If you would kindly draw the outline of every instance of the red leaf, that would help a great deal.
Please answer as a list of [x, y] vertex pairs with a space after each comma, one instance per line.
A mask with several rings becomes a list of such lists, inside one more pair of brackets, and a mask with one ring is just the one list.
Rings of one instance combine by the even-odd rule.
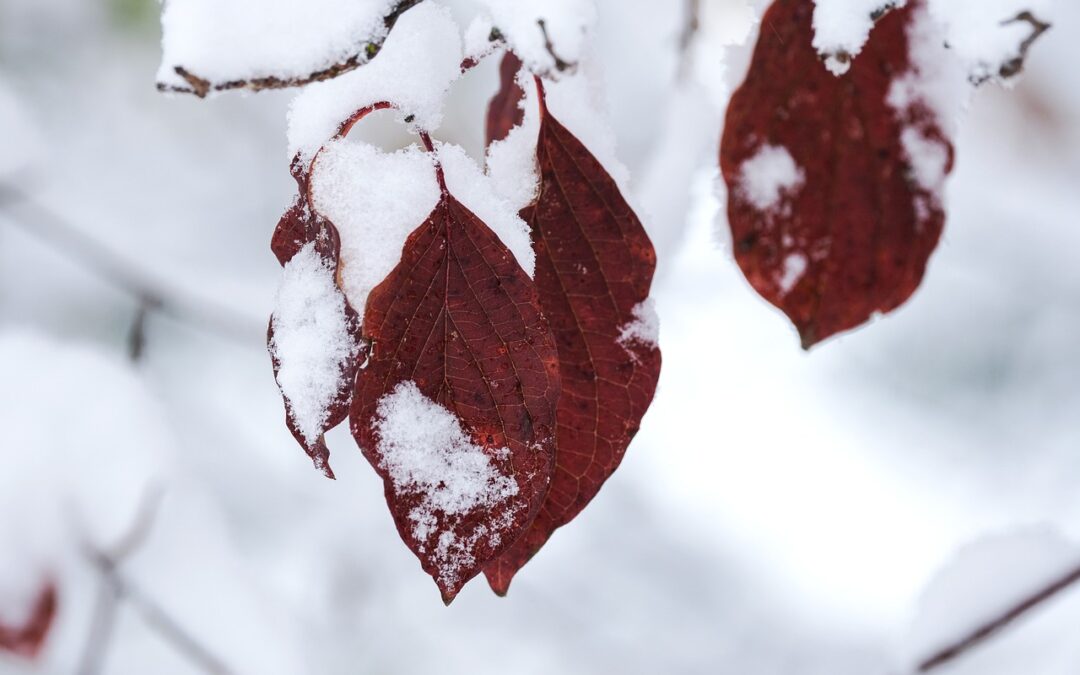
[[[897, 112], [888, 100], [895, 79], [918, 71], [912, 61], [907, 31], [922, 3], [916, 1], [881, 18], [848, 73], [838, 78], [828, 72], [812, 46], [814, 0], [776, 0], [763, 18], [761, 33], [746, 80], [731, 99], [720, 155], [721, 170], [729, 188], [728, 214], [736, 259], [750, 283], [764, 297], [785, 312], [798, 329], [804, 348], [867, 321], [874, 313], [890, 311], [906, 301], [917, 288], [942, 230], [945, 217], [934, 189], [920, 184], [903, 142], [906, 131], [942, 157], [941, 178], [951, 170], [953, 149], [935, 116], [924, 102], [916, 101]], [[785, 148], [802, 174], [801, 179], [767, 187], [763, 196], [746, 187], [755, 180], [743, 172], [754, 158]]]
[[526, 94], [515, 78], [523, 65], [520, 59], [511, 51], [506, 51], [499, 65], [500, 88], [489, 104], [486, 121], [486, 146], [490, 146], [493, 142], [504, 140], [511, 130], [522, 123], [525, 114], [520, 104]]
[[[490, 559], [500, 555], [531, 523], [547, 491], [553, 465], [555, 408], [559, 392], [558, 362], [554, 342], [539, 307], [535, 285], [495, 234], [442, 186], [443, 197], [426, 222], [408, 237], [399, 266], [369, 295], [364, 318], [364, 334], [371, 342], [370, 360], [358, 373], [350, 420], [352, 431], [365, 456], [384, 480], [387, 501], [401, 537], [437, 583], [447, 604]], [[435, 435], [410, 441], [403, 434]]]
[[[309, 196], [309, 175], [294, 162], [293, 173], [299, 187], [297, 199], [281, 218], [271, 240], [271, 249], [283, 267], [307, 244], [314, 243], [315, 250], [337, 277], [341, 240], [334, 225], [311, 208]], [[357, 346], [355, 356], [341, 364], [336, 394], [327, 409], [327, 416], [317, 437], [305, 436], [286, 396], [286, 423], [291, 433], [312, 460], [316, 468], [333, 480], [334, 474], [329, 464], [329, 452], [322, 434], [338, 425], [347, 417], [357, 368], [365, 357], [364, 343], [361, 338], [359, 317], [346, 300], [344, 304], [345, 320], [350, 339]], [[275, 376], [278, 380], [282, 364], [273, 346], [275, 342], [275, 321], [273, 317], [268, 328], [267, 341], [270, 350]]]
[[0, 650], [7, 651], [28, 659], [36, 658], [44, 644], [55, 617], [58, 604], [58, 594], [55, 585], [50, 582], [44, 585], [37, 597], [29, 615], [21, 626], [12, 627], [0, 622]]
[[551, 325], [558, 346], [562, 391], [557, 414], [556, 468], [545, 504], [527, 532], [510, 550], [484, 569], [490, 585], [498, 594], [505, 594], [515, 573], [543, 546], [555, 529], [569, 522], [590, 502], [618, 466], [654, 395], [662, 359], [657, 345], [628, 329], [652, 309], [646, 304], [656, 263], [654, 248], [640, 222], [619, 191], [618, 186], [587, 148], [543, 107], [537, 148], [541, 185], [537, 201], [522, 212], [522, 218], [531, 225], [536, 255], [536, 280], [541, 306]]

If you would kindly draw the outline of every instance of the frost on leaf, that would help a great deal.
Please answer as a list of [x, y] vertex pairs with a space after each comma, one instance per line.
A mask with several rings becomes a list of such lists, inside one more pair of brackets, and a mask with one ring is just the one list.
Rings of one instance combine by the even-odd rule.
[[163, 57], [158, 76], [158, 88], [165, 91], [192, 93], [201, 97], [211, 92], [236, 89], [257, 90], [297, 86], [334, 77], [354, 69], [375, 57], [400, 15], [419, 0], [236, 0], [168, 0], [162, 12]]
[[827, 69], [835, 75], [842, 75], [848, 71], [855, 56], [859, 54], [866, 42], [875, 23], [893, 9], [906, 5], [908, 0], [814, 0], [813, 28], [814, 32], [813, 45], [824, 60]]
[[[762, 30], [746, 80], [731, 99], [720, 154], [721, 171], [729, 188], [728, 213], [736, 260], [753, 288], [792, 319], [806, 348], [837, 333], [858, 326], [878, 312], [888, 312], [903, 303], [916, 290], [945, 223], [939, 192], [953, 162], [953, 151], [945, 129], [949, 127], [928, 80], [934, 75], [912, 51], [909, 36], [924, 14], [921, 1], [890, 12], [878, 21], [860, 55], [845, 75], [836, 77], [823, 66], [813, 46], [813, 0], [776, 0], [765, 15]], [[781, 148], [792, 161], [780, 160], [779, 152]], [[777, 156], [763, 163], [762, 152]]]
[[656, 321], [648, 297], [657, 259], [644, 228], [605, 169], [589, 150], [547, 110], [543, 108], [536, 154], [542, 181], [538, 198], [521, 213], [532, 229], [541, 306], [550, 323], [558, 348], [562, 390], [557, 413], [555, 473], [542, 509], [524, 536], [484, 571], [494, 591], [504, 595], [515, 573], [541, 548], [555, 530], [569, 522], [590, 502], [621, 461], [653, 397], [660, 369], [660, 353], [656, 343]]
[[28, 659], [35, 658], [43, 646], [55, 618], [58, 602], [58, 593], [54, 584], [46, 583], [41, 588], [25, 616], [19, 617], [11, 617], [0, 613], [0, 651], [6, 651]]
[[363, 357], [358, 317], [338, 285], [337, 276], [341, 244], [336, 227], [309, 207], [309, 181], [303, 170], [295, 169], [300, 195], [280, 220], [272, 240], [272, 249], [284, 269], [276, 306], [268, 331], [268, 348], [271, 355], [276, 379], [285, 401], [287, 426], [318, 469], [333, 479], [324, 433], [344, 420], [347, 415], [356, 371]]
[[559, 369], [554, 340], [540, 309], [535, 285], [500, 238], [443, 186], [442, 198], [428, 218], [407, 239], [398, 266], [369, 294], [362, 329], [371, 346], [369, 362], [358, 373], [350, 417], [352, 432], [368, 460], [384, 480], [387, 501], [401, 537], [437, 583], [446, 602], [450, 602], [467, 582], [518, 538], [537, 513], [550, 482], [554, 458], [555, 408], [559, 395]]

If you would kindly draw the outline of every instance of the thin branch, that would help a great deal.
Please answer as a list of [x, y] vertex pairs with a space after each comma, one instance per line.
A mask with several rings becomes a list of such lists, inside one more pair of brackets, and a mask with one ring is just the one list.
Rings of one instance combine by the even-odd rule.
[[679, 53], [678, 78], [681, 82], [690, 76], [693, 59], [692, 52], [693, 45], [701, 27], [701, 0], [685, 0], [685, 17], [682, 29], [679, 36]]
[[1080, 581], [1080, 565], [1019, 602], [1000, 615], [979, 626], [963, 638], [931, 655], [919, 664], [917, 672], [924, 673], [933, 671], [963, 656], [1034, 610], [1056, 597], [1061, 593]]
[[111, 641], [117, 613], [122, 602], [127, 601], [156, 632], [180, 654], [201, 670], [211, 675], [229, 675], [231, 671], [223, 662], [186, 630], [155, 601], [121, 573], [119, 567], [145, 543], [153, 529], [164, 493], [159, 485], [147, 490], [133, 522], [124, 536], [108, 550], [101, 550], [86, 542], [82, 545], [86, 556], [101, 575], [101, 587], [95, 608], [93, 621], [78, 669], [79, 675], [95, 675], [100, 672], [106, 651]]
[[335, 78], [370, 62], [381, 50], [386, 40], [397, 21], [407, 11], [423, 0], [399, 0], [383, 19], [384, 31], [381, 37], [365, 42], [361, 51], [348, 57], [342, 61], [300, 77], [265, 76], [248, 79], [239, 79], [222, 82], [213, 82], [179, 64], [174, 67], [174, 72], [185, 81], [186, 86], [170, 85], [158, 82], [157, 87], [159, 91], [174, 93], [190, 93], [202, 99], [212, 92], [245, 89], [251, 91], [290, 88]]
[[1007, 79], [1015, 76], [1022, 71], [1028, 52], [1034, 43], [1047, 31], [1051, 28], [1051, 24], [1042, 21], [1037, 18], [1029, 11], [1023, 11], [1015, 17], [1002, 23], [1003, 26], [1015, 23], [1028, 23], [1032, 29], [1031, 33], [1019, 46], [1018, 55], [1002, 64], [999, 70], [1000, 77]]
[[76, 226], [14, 186], [0, 183], [0, 207], [9, 211], [5, 219], [23, 231], [78, 262], [117, 288], [128, 293], [148, 310], [155, 310], [178, 320], [196, 325], [222, 337], [244, 345], [260, 344], [264, 328], [241, 318], [234, 311], [207, 298], [186, 297], [139, 264], [116, 252], [86, 233], [86, 229]]
[[537, 23], [542, 33], [545, 44], [545, 49], [552, 58], [554, 62], [555, 68], [558, 72], [563, 72], [573, 68], [577, 65], [564, 60], [555, 52], [553, 42], [548, 32], [546, 23], [544, 19], [538, 19]]

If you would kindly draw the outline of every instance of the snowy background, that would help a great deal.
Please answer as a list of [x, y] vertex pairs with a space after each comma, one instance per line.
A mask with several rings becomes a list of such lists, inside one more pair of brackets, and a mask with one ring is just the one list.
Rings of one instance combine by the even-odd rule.
[[[265, 675], [308, 673], [730, 673], [734, 675], [895, 673], [1080, 557], [1080, 248], [1080, 70], [1080, 4], [1059, 1], [1055, 26], [1032, 51], [1026, 77], [1010, 92], [988, 85], [977, 93], [957, 141], [958, 165], [947, 191], [949, 222], [920, 291], [898, 312], [804, 354], [787, 320], [752, 292], [732, 262], [715, 168], [725, 83], [737, 80], [746, 49], [718, 50], [747, 31], [747, 15], [734, 0], [710, 0], [712, 44], [697, 45], [692, 68], [680, 67], [681, 5], [633, 0], [601, 0], [595, 54], [622, 159], [661, 256], [656, 287], [664, 366], [657, 398], [621, 469], [579, 519], [556, 535], [499, 600], [478, 580], [448, 610], [393, 528], [378, 479], [342, 429], [329, 437], [338, 481], [324, 480], [288, 433], [263, 338], [281, 271], [267, 242], [294, 190], [284, 134], [290, 92], [199, 99], [158, 95], [153, 85], [160, 58], [159, 5], [151, 0], [5, 0], [0, 6], [0, 545], [0, 623], [18, 623], [41, 583], [52, 578], [61, 591], [57, 623], [36, 663], [0, 654], [0, 673], [73, 673], [90, 659], [114, 674], [204, 672], [162, 635], [145, 603], [124, 602], [104, 640], [94, 613], [102, 582], [86, 551], [111, 549], [144, 519], [146, 536], [120, 564], [122, 577], [233, 673]], [[943, 673], [1071, 675], [1080, 671], [1080, 587]], [[480, 155], [485, 104], [496, 84], [493, 63], [459, 82], [438, 135]], [[131, 329], [143, 304], [116, 281], [164, 296], [164, 306], [147, 314], [141, 359], [129, 359]], [[400, 132], [376, 123], [363, 133], [394, 146]]]

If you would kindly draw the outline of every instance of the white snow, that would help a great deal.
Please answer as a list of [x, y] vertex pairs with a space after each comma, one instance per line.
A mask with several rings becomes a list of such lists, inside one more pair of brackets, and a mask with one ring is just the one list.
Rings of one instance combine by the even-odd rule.
[[633, 308], [634, 320], [622, 327], [620, 331], [619, 343], [626, 347], [633, 344], [637, 344], [645, 347], [654, 348], [658, 346], [659, 338], [660, 320], [655, 308], [655, 304], [652, 298], [648, 298]]
[[519, 207], [516, 203], [499, 195], [490, 179], [473, 159], [459, 146], [447, 142], [437, 146], [438, 156], [444, 170], [446, 182], [450, 193], [491, 228], [509, 250], [513, 253], [519, 264], [531, 278], [535, 270], [535, 254], [532, 248], [528, 225], [518, 215]]
[[449, 9], [429, 1], [415, 6], [400, 17], [378, 57], [369, 64], [331, 80], [308, 85], [294, 100], [289, 111], [289, 157], [297, 153], [307, 160], [335, 134], [341, 122], [360, 109], [377, 102], [386, 101], [396, 105], [402, 119], [408, 119], [419, 128], [432, 131], [441, 125], [445, 96], [450, 86], [460, 75], [460, 64], [463, 57], [461, 35]]
[[898, 7], [906, 5], [906, 0], [816, 0], [813, 20], [814, 34], [813, 46], [825, 59], [826, 67], [835, 75], [843, 75], [850, 67], [850, 59], [856, 56], [865, 44], [874, 25], [874, 14], [890, 7]]
[[342, 287], [352, 307], [363, 317], [368, 295], [396, 266], [408, 235], [425, 221], [437, 204], [440, 196], [432, 155], [415, 145], [389, 154], [367, 144], [350, 142], [346, 140], [330, 143], [319, 156], [312, 175], [313, 207], [337, 226], [341, 242], [340, 278]]
[[506, 458], [510, 451], [504, 448], [485, 451], [482, 446], [475, 445], [463, 430], [460, 420], [451, 411], [426, 397], [413, 382], [403, 382], [378, 402], [376, 428], [383, 469], [388, 473], [396, 495], [420, 496], [420, 503], [408, 515], [413, 524], [412, 534], [425, 550], [433, 545], [440, 566], [442, 580], [451, 585], [455, 584], [461, 569], [475, 561], [472, 549], [479, 539], [490, 534], [488, 528], [480, 525], [462, 540], [452, 529], [455, 519], [477, 510], [498, 508], [518, 493], [518, 484], [512, 476], [504, 475], [492, 461], [492, 456]]
[[174, 72], [177, 66], [214, 83], [263, 77], [300, 78], [363, 53], [367, 44], [385, 35], [383, 19], [395, 0], [223, 0], [166, 0], [162, 14], [162, 61], [158, 74], [159, 83], [181, 86], [187, 83]]
[[309, 445], [314, 444], [322, 434], [332, 404], [342, 384], [343, 369], [359, 348], [349, 334], [345, 297], [336, 284], [333, 267], [315, 250], [315, 243], [308, 243], [285, 265], [272, 321], [274, 335], [270, 348], [280, 364], [277, 378], [296, 427]]
[[1064, 538], [1052, 527], [1033, 527], [987, 537], [962, 548], [950, 563], [937, 574], [926, 588], [919, 602], [917, 613], [902, 647], [902, 660], [913, 665], [966, 636], [991, 619], [997, 618], [1026, 598], [1061, 578], [1080, 564], [1080, 547]]
[[564, 62], [574, 64], [582, 58], [587, 34], [596, 20], [596, 8], [593, 0], [476, 0], [479, 4], [484, 5], [490, 13], [493, 25], [503, 34], [507, 42], [528, 68], [534, 72], [548, 74], [556, 67], [556, 61], [547, 48], [544, 34], [538, 22], [543, 21], [555, 55]]
[[788, 196], [801, 187], [805, 179], [804, 173], [785, 147], [767, 144], [762, 146], [754, 156], [744, 162], [741, 167], [738, 188], [743, 196], [759, 211], [766, 212], [776, 209], [784, 196]]
[[490, 145], [487, 151], [486, 170], [495, 191], [518, 211], [532, 203], [539, 189], [540, 178], [536, 158], [536, 151], [540, 119], [537, 90], [532, 76], [524, 68], [516, 78], [526, 95], [520, 103], [524, 111], [522, 124], [511, 129], [505, 138]]
[[798, 252], [790, 253], [784, 258], [782, 271], [778, 281], [778, 285], [782, 294], [789, 293], [803, 276], [808, 268], [808, 260], [806, 255]]
[[1020, 56], [1020, 44], [1032, 34], [1033, 28], [1028, 22], [1011, 21], [1024, 11], [1029, 11], [1042, 22], [1053, 22], [1055, 0], [933, 0], [929, 5], [930, 15], [943, 26], [951, 52], [963, 62], [971, 78], [977, 82], [989, 79], [996, 79], [1002, 64]]

